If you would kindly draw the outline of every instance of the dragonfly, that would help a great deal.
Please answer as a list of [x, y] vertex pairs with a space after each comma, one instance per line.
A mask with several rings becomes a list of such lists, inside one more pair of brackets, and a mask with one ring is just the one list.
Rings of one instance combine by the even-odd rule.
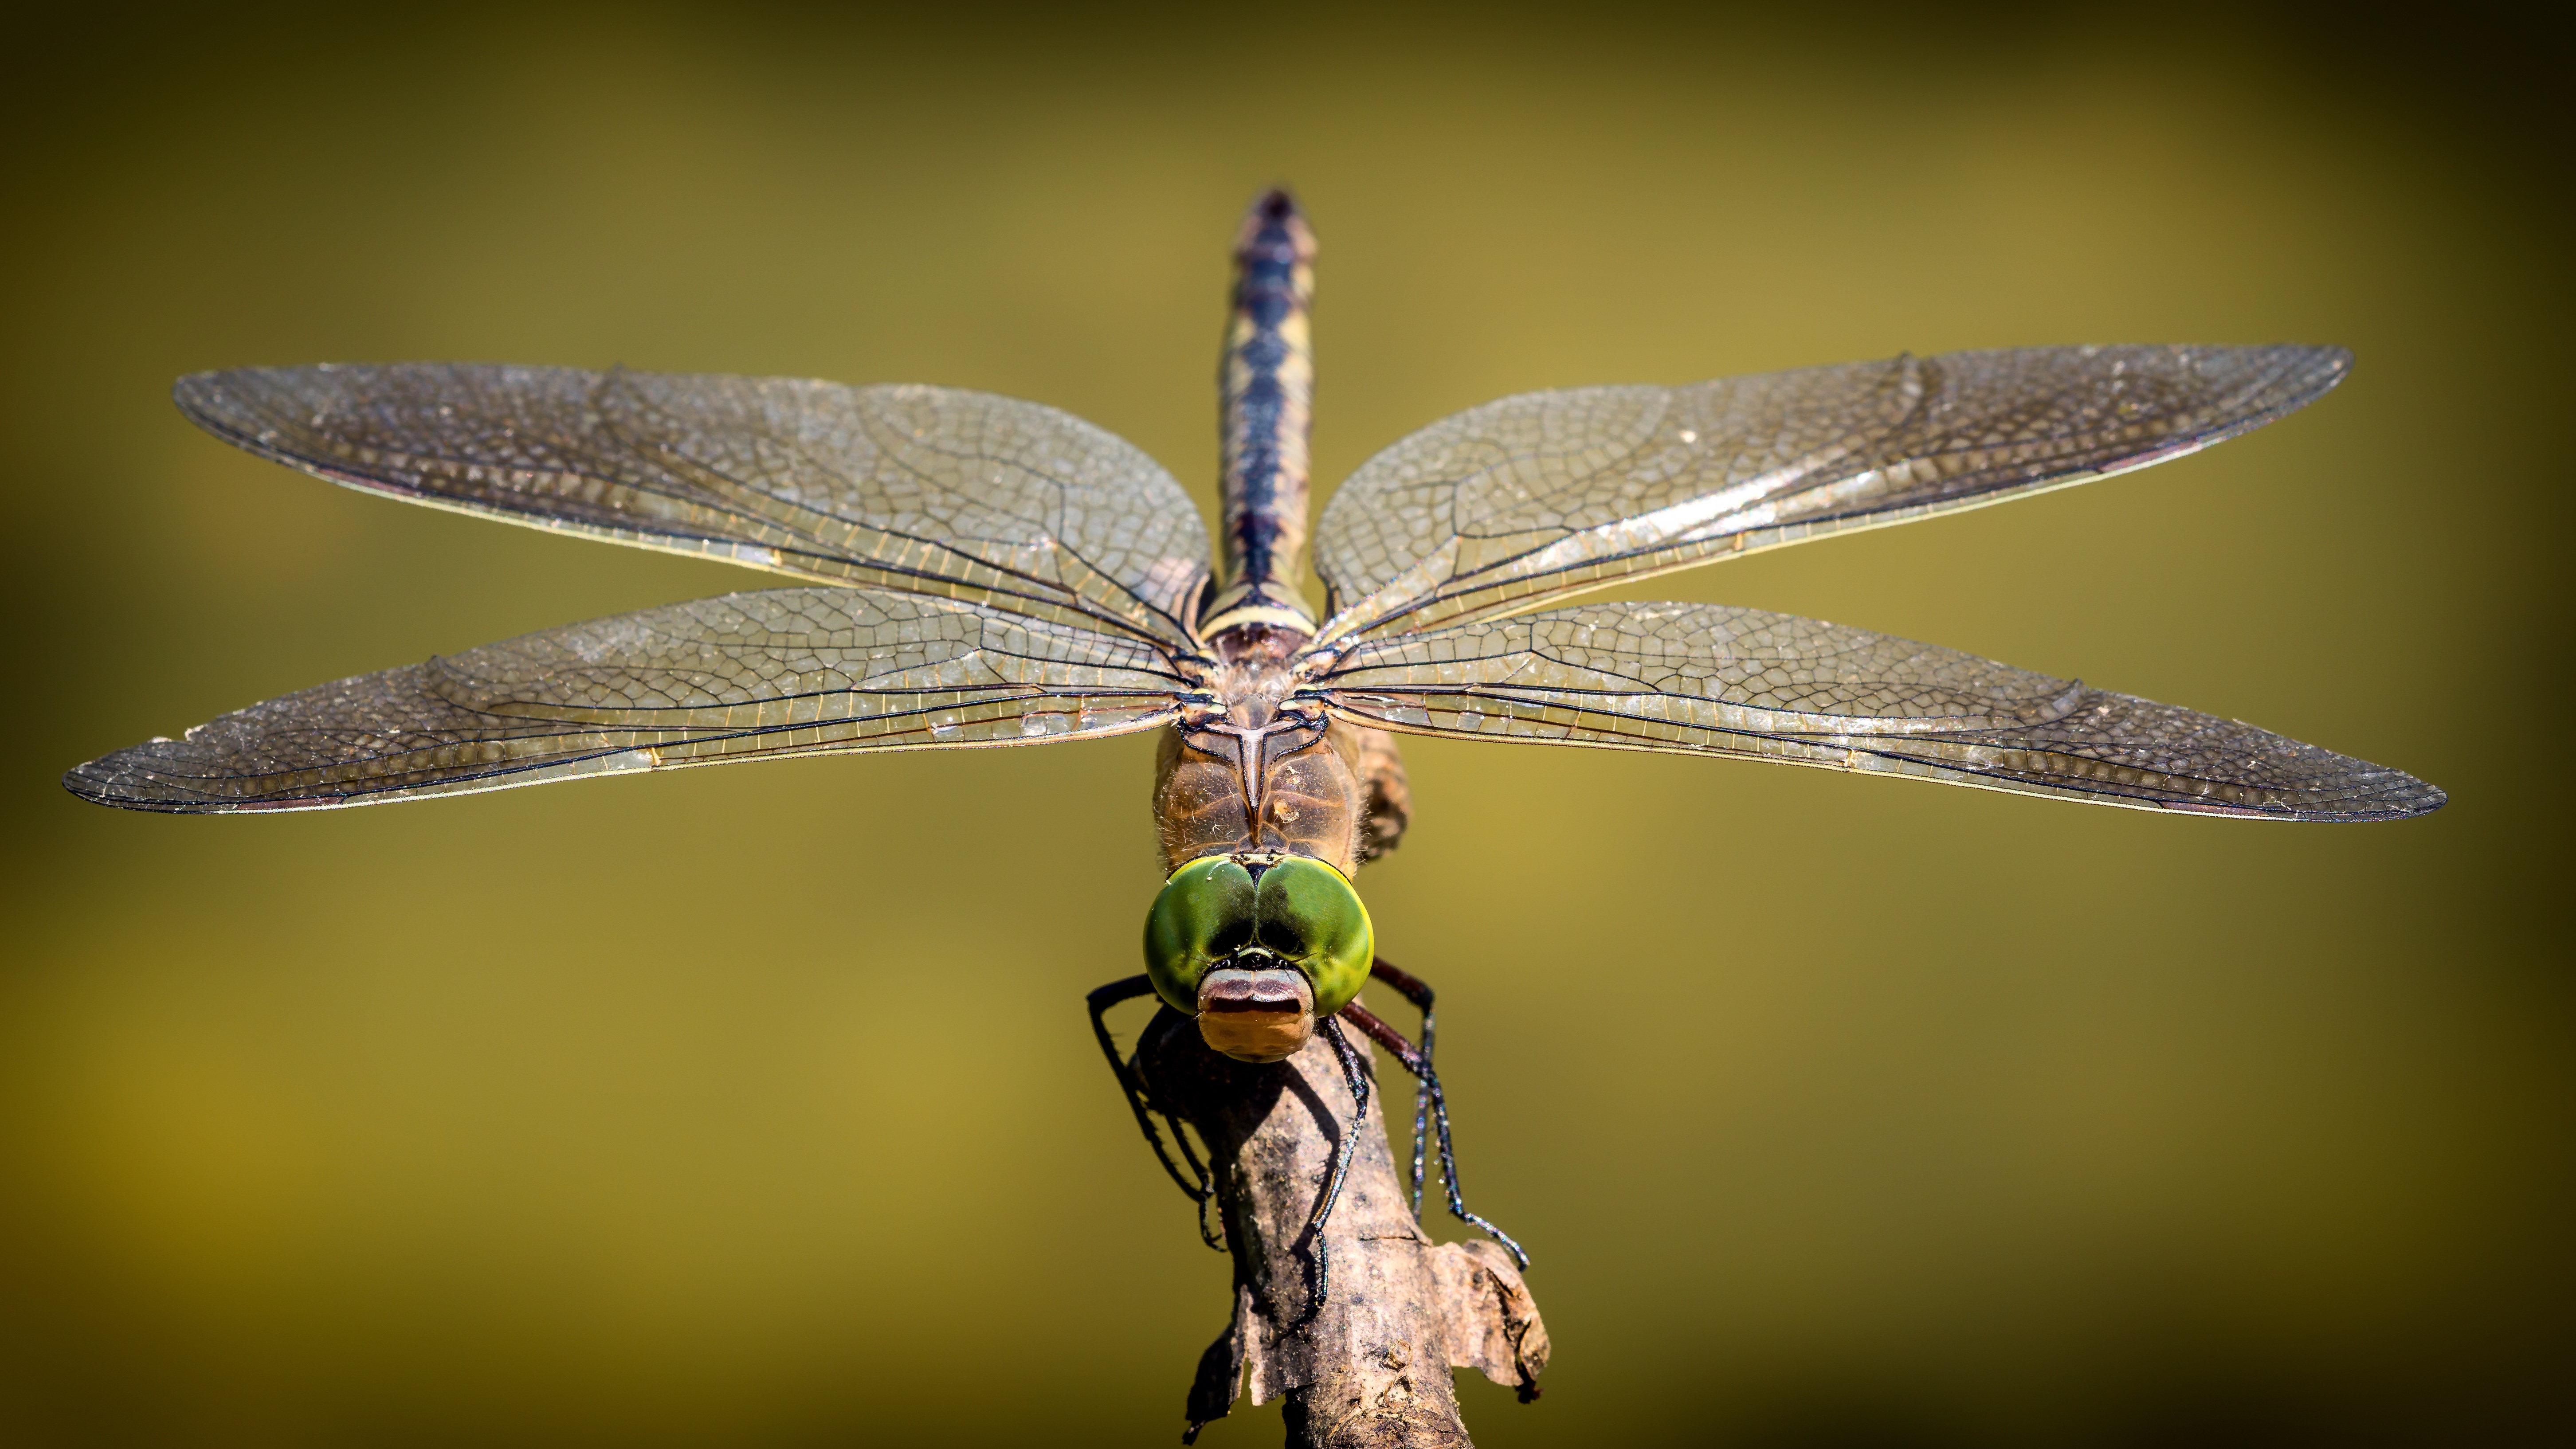
[[[1143, 929], [1144, 972], [1090, 993], [1092, 1026], [1152, 1150], [1207, 1220], [1211, 1170], [1112, 1039], [1105, 1012], [1143, 997], [1192, 1019], [1209, 1048], [1247, 1062], [1281, 1062], [1323, 1036], [1366, 1118], [1370, 1075], [1350, 1032], [1384, 1046], [1416, 1080], [1412, 1197], [1419, 1217], [1431, 1137], [1451, 1213], [1528, 1256], [1463, 1199], [1437, 1070], [1433, 990], [1381, 957], [1354, 875], [1398, 844], [1412, 816], [1398, 735], [1653, 751], [1794, 764], [2139, 809], [2281, 821], [2389, 821], [2438, 809], [2446, 796], [2420, 779], [2235, 722], [1847, 625], [1712, 603], [1578, 603], [1604, 587], [1853, 530], [1908, 522], [2168, 462], [2286, 416], [2337, 386], [2353, 359], [2335, 346], [2085, 346], [1954, 352], [1660, 386], [1602, 386], [1521, 394], [1458, 413], [1391, 444], [1346, 479], [1308, 535], [1315, 234], [1293, 199], [1279, 190], [1257, 199], [1236, 235], [1230, 321], [1221, 356], [1220, 548], [1174, 475], [1118, 436], [1047, 405], [947, 387], [448, 363], [231, 369], [180, 378], [173, 397], [185, 416], [231, 445], [353, 488], [525, 525], [743, 564], [786, 584], [580, 623], [283, 696], [73, 768], [63, 783], [81, 799], [136, 810], [210, 814], [331, 808], [732, 762], [848, 752], [1009, 747], [1158, 732], [1153, 801], [1164, 875]], [[1308, 1225], [1313, 1303], [1330, 1292], [1327, 1224], [1359, 1135], [1343, 1130]], [[1421, 1011], [1411, 1040], [1356, 1000], [1376, 980]]]

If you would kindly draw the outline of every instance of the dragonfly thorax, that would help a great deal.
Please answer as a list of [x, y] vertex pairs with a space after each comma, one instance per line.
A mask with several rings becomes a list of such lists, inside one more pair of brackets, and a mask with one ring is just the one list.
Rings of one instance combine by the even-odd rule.
[[[1154, 805], [1167, 872], [1210, 855], [1269, 852], [1308, 856], [1350, 876], [1360, 863], [1370, 801], [1359, 730], [1332, 720], [1311, 702], [1291, 698], [1274, 709], [1216, 705], [1184, 710], [1182, 720], [1164, 734], [1158, 756]], [[1265, 714], [1260, 723], [1236, 723]]]

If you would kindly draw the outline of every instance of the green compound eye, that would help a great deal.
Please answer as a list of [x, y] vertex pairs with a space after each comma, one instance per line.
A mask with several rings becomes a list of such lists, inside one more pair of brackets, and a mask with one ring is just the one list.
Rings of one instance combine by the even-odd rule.
[[1143, 936], [1147, 973], [1160, 998], [1182, 1013], [1196, 1014], [1199, 981], [1215, 962], [1252, 943], [1256, 893], [1254, 880], [1245, 867], [1230, 857], [1216, 856], [1193, 861], [1173, 873], [1151, 907]]
[[1313, 990], [1315, 1017], [1327, 1017], [1349, 1003], [1366, 982], [1373, 960], [1373, 927], [1365, 907], [1348, 880], [1329, 864], [1301, 856], [1286, 856], [1263, 872], [1258, 881], [1253, 908], [1254, 942], [1293, 962], [1307, 977]]
[[1347, 1005], [1367, 981], [1375, 947], [1369, 914], [1346, 878], [1328, 864], [1304, 857], [1284, 855], [1266, 866], [1258, 879], [1235, 857], [1213, 856], [1193, 861], [1173, 873], [1149, 910], [1143, 942], [1148, 976], [1161, 1000], [1186, 1013], [1197, 1013], [1199, 984], [1211, 968], [1247, 947], [1258, 946], [1302, 972], [1313, 991], [1315, 1017], [1327, 1016]]

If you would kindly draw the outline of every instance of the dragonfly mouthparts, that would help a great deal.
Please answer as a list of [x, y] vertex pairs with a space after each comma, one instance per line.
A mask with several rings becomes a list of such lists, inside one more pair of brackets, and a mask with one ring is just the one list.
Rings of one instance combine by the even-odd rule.
[[1299, 1011], [1312, 1009], [1312, 992], [1303, 973], [1263, 948], [1249, 948], [1233, 958], [1247, 964], [1210, 971], [1200, 991], [1200, 1010], [1205, 1011]]
[[1303, 1048], [1315, 1028], [1313, 987], [1303, 972], [1264, 948], [1250, 947], [1236, 953], [1231, 959], [1243, 963], [1212, 970], [1200, 981], [1198, 1024], [1203, 1039], [1213, 1050], [1242, 1061], [1261, 1062], [1281, 1060]]

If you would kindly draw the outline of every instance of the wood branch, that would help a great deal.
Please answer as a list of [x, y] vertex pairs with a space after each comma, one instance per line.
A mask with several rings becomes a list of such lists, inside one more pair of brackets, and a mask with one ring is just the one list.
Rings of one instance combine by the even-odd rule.
[[[1242, 1388], [1259, 1404], [1283, 1395], [1291, 1449], [1444, 1449], [1471, 1443], [1459, 1416], [1449, 1369], [1471, 1367], [1532, 1400], [1550, 1345], [1534, 1304], [1508, 1254], [1491, 1242], [1434, 1244], [1415, 1222], [1375, 1105], [1355, 1123], [1360, 1136], [1344, 1193], [1327, 1229], [1331, 1261], [1330, 1299], [1314, 1311], [1307, 1225], [1342, 1133], [1353, 1120], [1353, 1100], [1331, 1045], [1320, 1032], [1293, 1058], [1266, 1066], [1236, 1062], [1207, 1049], [1191, 1019], [1165, 1007], [1141, 1036], [1135, 1060], [1155, 1103], [1192, 1125], [1213, 1154], [1220, 1213], [1234, 1265], [1235, 1304], [1230, 1324], [1204, 1354], [1188, 1403], [1190, 1443], [1202, 1424], [1224, 1416]], [[1366, 1041], [1353, 1042], [1375, 1068]]]

